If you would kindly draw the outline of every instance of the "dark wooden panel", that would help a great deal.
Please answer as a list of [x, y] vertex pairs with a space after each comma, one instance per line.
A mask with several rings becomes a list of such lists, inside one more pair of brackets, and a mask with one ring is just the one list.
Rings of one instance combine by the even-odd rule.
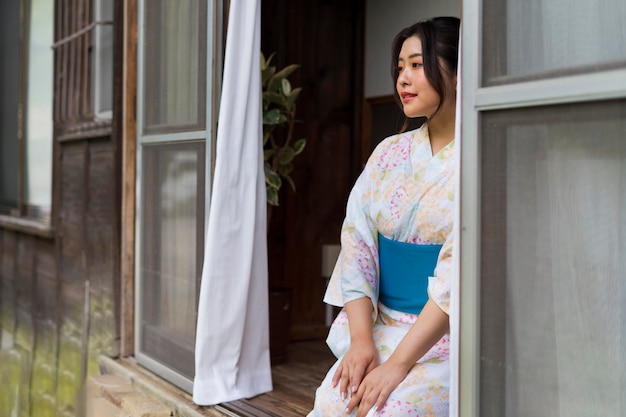
[[65, 281], [77, 283], [84, 279], [84, 265], [86, 261], [84, 253], [84, 224], [83, 217], [85, 209], [85, 195], [86, 177], [85, 166], [87, 162], [85, 157], [86, 143], [78, 143], [64, 144], [61, 151], [62, 155], [61, 162], [61, 180], [59, 218], [60, 269], [60, 278]]
[[16, 291], [12, 281], [6, 280], [2, 280], [0, 283], [0, 310], [1, 318], [0, 327], [13, 335], [14, 332], [16, 312], [16, 299], [15, 295]]
[[1, 244], [2, 251], [0, 251], [0, 258], [2, 262], [0, 262], [0, 277], [4, 281], [8, 281], [13, 282], [15, 278], [15, 267], [17, 239], [17, 235], [15, 232], [7, 230], [1, 230], [2, 241]]
[[303, 122], [296, 125], [295, 138], [308, 138], [306, 149], [296, 160], [293, 175], [297, 190], [294, 194], [287, 185], [280, 194], [281, 205], [274, 210], [268, 238], [270, 285], [292, 287], [294, 291], [292, 326], [318, 326], [324, 323], [324, 306], [321, 299], [326, 285], [321, 276], [321, 245], [338, 243], [348, 194], [360, 170], [360, 115], [362, 99], [362, 61], [364, 5], [362, 1], [332, 1], [294, 2], [287, 0], [267, 0], [262, 3], [262, 48], [266, 55], [276, 52], [275, 63], [280, 67], [293, 63], [302, 65], [291, 78], [293, 85], [303, 87], [297, 106], [297, 118]]
[[17, 252], [16, 279], [15, 284], [18, 307], [27, 312], [33, 311], [34, 304], [33, 299], [35, 292], [35, 281], [34, 266], [36, 242], [35, 238], [29, 235], [19, 234], [17, 242]]
[[91, 314], [90, 329], [90, 351], [106, 351], [115, 355], [114, 342], [117, 338], [116, 321], [115, 323], [114, 278], [116, 274], [116, 256], [118, 245], [114, 228], [118, 225], [116, 220], [117, 216], [115, 201], [114, 161], [111, 141], [91, 141], [89, 145], [89, 157], [87, 193], [87, 202], [85, 218], [85, 243], [87, 263], [87, 276], [90, 282], [90, 310]]
[[36, 289], [35, 300], [37, 317], [44, 320], [56, 321], [58, 291], [57, 290], [57, 285], [55, 249], [54, 241], [43, 239], [37, 240], [35, 269]]

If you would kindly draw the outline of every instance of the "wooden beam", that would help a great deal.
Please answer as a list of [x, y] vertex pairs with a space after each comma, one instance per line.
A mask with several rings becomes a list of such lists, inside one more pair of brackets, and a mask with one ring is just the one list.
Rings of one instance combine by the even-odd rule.
[[123, 5], [123, 58], [122, 107], [121, 117], [122, 121], [122, 202], [121, 229], [121, 335], [120, 352], [122, 356], [128, 356], [134, 354], [134, 322], [135, 236], [135, 204], [136, 194], [135, 189], [136, 167], [136, 133], [137, 57], [137, 0], [128, 0], [116, 2]]

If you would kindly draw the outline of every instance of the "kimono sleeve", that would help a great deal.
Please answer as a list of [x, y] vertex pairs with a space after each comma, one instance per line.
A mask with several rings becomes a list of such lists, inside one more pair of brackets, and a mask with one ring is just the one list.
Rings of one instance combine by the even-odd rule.
[[445, 313], [449, 315], [450, 291], [453, 266], [452, 260], [453, 252], [453, 233], [450, 233], [443, 245], [440, 252], [433, 276], [429, 277], [428, 286], [428, 292], [429, 298], [435, 302]]
[[370, 297], [376, 310], [378, 295], [378, 233], [373, 220], [370, 215], [369, 205], [371, 188], [370, 183], [371, 170], [367, 166], [358, 179], [349, 196], [346, 213], [341, 232], [341, 250], [324, 297], [324, 302], [340, 307], [344, 306], [347, 302], [364, 297]]

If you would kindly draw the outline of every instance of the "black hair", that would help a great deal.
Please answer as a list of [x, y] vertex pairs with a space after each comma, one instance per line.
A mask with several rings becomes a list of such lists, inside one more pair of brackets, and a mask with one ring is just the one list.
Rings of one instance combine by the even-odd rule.
[[[436, 17], [431, 19], [420, 21], [400, 31], [393, 40], [392, 47], [392, 76], [395, 92], [397, 80], [399, 76], [398, 67], [399, 54], [406, 39], [415, 36], [421, 41], [425, 76], [433, 88], [439, 95], [441, 99], [435, 113], [439, 111], [449, 91], [446, 87], [446, 78], [457, 74], [458, 64], [458, 52], [460, 19], [453, 17]], [[400, 99], [396, 92], [395, 97], [397, 103], [402, 107]], [[402, 130], [406, 130], [408, 123], [406, 119]]]

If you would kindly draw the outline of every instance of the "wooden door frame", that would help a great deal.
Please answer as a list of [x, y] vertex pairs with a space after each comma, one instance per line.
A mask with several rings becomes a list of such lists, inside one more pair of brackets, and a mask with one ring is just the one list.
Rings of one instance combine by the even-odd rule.
[[135, 331], [134, 327], [135, 240], [136, 161], [137, 85], [137, 44], [138, 22], [138, 7], [137, 0], [116, 0], [116, 11], [115, 20], [123, 23], [116, 26], [116, 73], [115, 96], [116, 109], [115, 113], [116, 125], [116, 133], [121, 139], [121, 182], [122, 188], [121, 205], [120, 286], [120, 355], [129, 356], [134, 353]]

